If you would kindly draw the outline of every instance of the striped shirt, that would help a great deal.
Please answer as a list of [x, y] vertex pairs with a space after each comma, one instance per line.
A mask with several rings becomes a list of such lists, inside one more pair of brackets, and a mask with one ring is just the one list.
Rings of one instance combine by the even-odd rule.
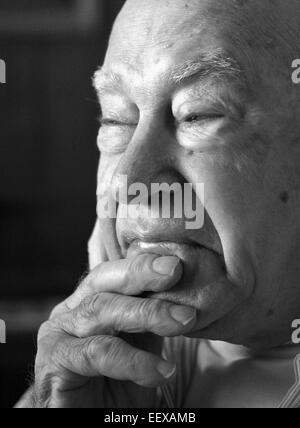
[[236, 346], [221, 342], [213, 342], [193, 339], [177, 338], [165, 340], [164, 357], [177, 362], [177, 376], [171, 384], [163, 387], [159, 394], [157, 406], [165, 408], [300, 408], [300, 346], [289, 345], [258, 353], [254, 353], [240, 346]]

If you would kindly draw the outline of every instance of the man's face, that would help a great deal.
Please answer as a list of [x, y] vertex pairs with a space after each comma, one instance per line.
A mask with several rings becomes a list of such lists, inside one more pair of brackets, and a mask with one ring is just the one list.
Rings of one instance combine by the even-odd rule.
[[104, 66], [95, 79], [100, 94], [103, 122], [99, 135], [99, 145], [102, 152], [98, 181], [102, 190], [118, 190], [120, 176], [127, 175], [128, 184], [143, 183], [150, 189], [151, 183], [203, 183], [205, 187], [205, 224], [201, 230], [187, 230], [185, 221], [178, 219], [151, 219], [142, 205], [137, 218], [102, 221], [103, 238], [110, 258], [117, 257], [119, 247], [123, 257], [130, 257], [141, 252], [178, 256], [183, 261], [184, 273], [182, 281], [171, 291], [154, 297], [195, 307], [198, 311], [198, 322], [191, 336], [220, 340], [251, 346], [273, 346], [289, 340], [291, 321], [299, 316], [300, 298], [299, 269], [299, 170], [300, 166], [299, 143], [299, 123], [296, 119], [299, 109], [299, 91], [290, 79], [292, 58], [275, 37], [282, 28], [283, 2], [254, 1], [216, 0], [128, 0], [114, 28]]

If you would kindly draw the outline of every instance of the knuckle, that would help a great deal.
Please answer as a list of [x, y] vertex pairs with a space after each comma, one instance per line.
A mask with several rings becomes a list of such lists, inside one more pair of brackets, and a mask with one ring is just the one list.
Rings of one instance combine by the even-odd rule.
[[102, 309], [104, 305], [104, 296], [100, 294], [96, 294], [88, 297], [83, 300], [79, 308], [79, 315], [83, 318], [93, 319], [94, 318], [98, 316]]
[[58, 343], [54, 344], [52, 352], [52, 356], [51, 359], [53, 367], [61, 368], [64, 367], [64, 364], [67, 359], [68, 361], [71, 351], [71, 350], [68, 345], [63, 342], [65, 341], [61, 341]]
[[126, 282], [127, 285], [130, 284], [132, 288], [142, 291], [146, 290], [157, 291], [161, 289], [163, 285], [165, 285], [167, 280], [170, 281], [166, 275], [165, 277], [157, 274], [153, 271], [152, 263], [157, 257], [157, 255], [142, 254], [135, 258], [130, 260], [127, 271]]
[[52, 319], [56, 318], [57, 314], [59, 314], [61, 309], [63, 308], [63, 303], [61, 303], [55, 307], [51, 312], [50, 317], [50, 319]]
[[141, 317], [145, 318], [148, 324], [151, 324], [152, 321], [156, 319], [163, 310], [164, 305], [162, 301], [158, 300], [151, 299], [147, 299], [142, 302], [140, 307]]
[[82, 338], [86, 337], [87, 334], [88, 336], [88, 322], [87, 318], [83, 318], [79, 316], [78, 310], [74, 310], [62, 323], [62, 328], [66, 333], [77, 337]]
[[100, 293], [86, 298], [82, 301], [78, 308], [74, 310], [69, 318], [69, 324], [68, 329], [75, 333], [77, 337], [83, 338], [92, 335], [91, 331], [98, 326], [105, 323], [105, 314], [111, 311], [110, 308], [113, 302], [112, 295], [105, 293]]
[[144, 255], [139, 255], [139, 256], [131, 260], [128, 267], [128, 274], [130, 275], [130, 279], [131, 278], [144, 272], [146, 264], [149, 262], [149, 255], [143, 254]]
[[99, 339], [95, 337], [94, 337], [87, 339], [85, 346], [82, 347], [82, 356], [85, 362], [85, 364], [89, 366], [91, 364], [91, 360], [95, 360], [97, 358], [99, 351]]
[[103, 352], [102, 354], [105, 361], [107, 363], [111, 365], [113, 363], [120, 360], [122, 356], [121, 353], [121, 347], [119, 341], [114, 338], [115, 337], [109, 336], [105, 336], [102, 342]]
[[80, 338], [84, 338], [88, 336], [89, 336], [90, 331], [89, 327], [89, 323], [88, 320], [84, 319], [81, 319], [79, 322], [75, 316], [73, 319], [72, 317], [71, 323], [73, 331], [76, 332], [76, 337]]
[[78, 311], [74, 309], [61, 323], [61, 328], [67, 333], [71, 335], [81, 336], [80, 335], [81, 333], [80, 328], [82, 324], [79, 320]]
[[128, 364], [128, 369], [131, 376], [132, 381], [141, 385], [149, 385], [149, 381], [153, 376], [153, 362], [147, 353], [137, 349], [133, 353]]
[[49, 321], [45, 321], [40, 327], [38, 334], [37, 340], [39, 345], [49, 342], [49, 337], [53, 337], [57, 335], [59, 333], [59, 329], [56, 323], [57, 322]]
[[44, 322], [40, 327], [38, 334], [38, 343], [40, 343], [43, 339], [43, 338], [49, 334], [49, 322], [47, 321], [48, 322]]
[[79, 348], [79, 344], [76, 343], [76, 341], [65, 340], [62, 336], [53, 346], [53, 350], [52, 355], [50, 359], [50, 364], [53, 368], [53, 371], [59, 373], [63, 373], [69, 370], [70, 365], [77, 361], [77, 356], [78, 354], [77, 349]]
[[90, 364], [90, 362], [95, 360], [99, 361], [100, 367], [103, 367], [109, 362], [113, 359], [116, 352], [116, 342], [114, 338], [109, 336], [105, 336], [101, 337], [95, 337], [91, 338], [87, 341], [86, 345], [83, 349], [84, 354], [83, 356], [85, 360], [86, 364]]

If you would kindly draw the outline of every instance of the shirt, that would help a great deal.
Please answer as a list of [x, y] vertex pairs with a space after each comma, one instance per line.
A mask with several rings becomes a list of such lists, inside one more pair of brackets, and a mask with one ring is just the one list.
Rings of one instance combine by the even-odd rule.
[[283, 346], [259, 353], [255, 353], [241, 346], [237, 346], [222, 342], [216, 342], [194, 339], [181, 338], [166, 339], [164, 350], [164, 357], [177, 363], [177, 376], [171, 384], [162, 388], [160, 397], [160, 407], [179, 408], [300, 408], [300, 346], [292, 345]]

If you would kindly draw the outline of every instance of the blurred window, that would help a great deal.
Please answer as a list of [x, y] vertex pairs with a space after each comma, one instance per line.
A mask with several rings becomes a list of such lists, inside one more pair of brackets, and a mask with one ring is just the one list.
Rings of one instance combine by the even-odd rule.
[[50, 0], [1, 0], [0, 7], [0, 34], [16, 34], [20, 33], [31, 34], [37, 33], [38, 34], [44, 33], [48, 34], [53, 33], [71, 33], [93, 31], [98, 27], [101, 16], [101, 10], [102, 2], [99, 0]]

